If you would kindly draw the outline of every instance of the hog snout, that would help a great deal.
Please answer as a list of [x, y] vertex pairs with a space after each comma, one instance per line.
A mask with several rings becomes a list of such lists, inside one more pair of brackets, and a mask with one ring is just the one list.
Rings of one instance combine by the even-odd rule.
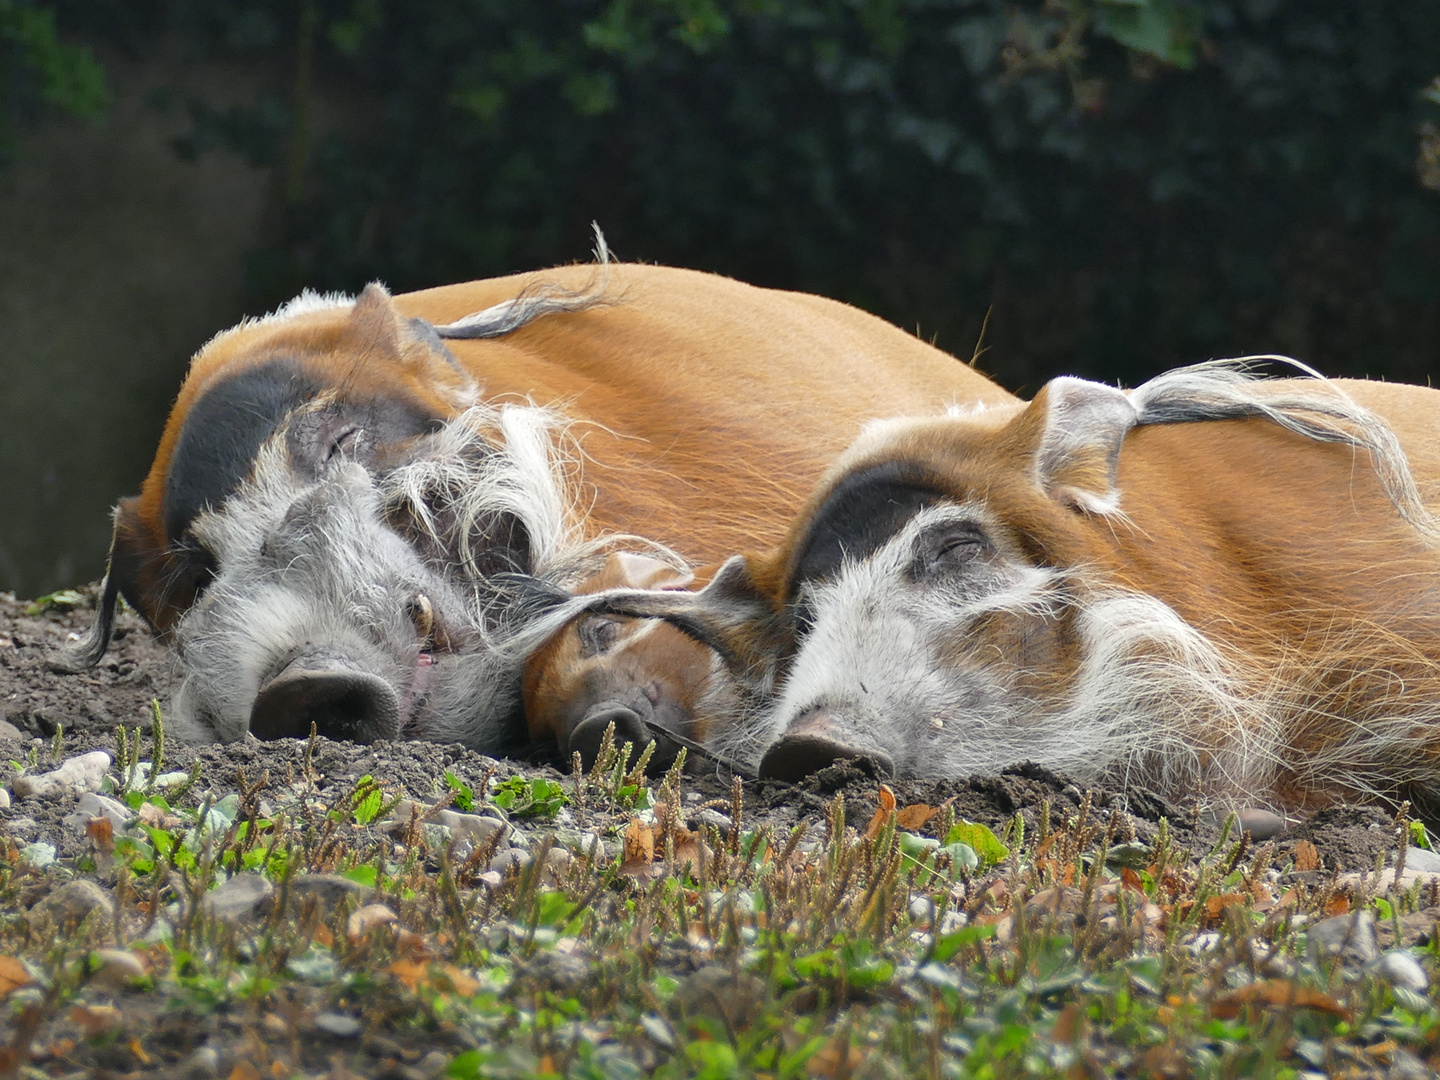
[[261, 739], [308, 737], [312, 723], [319, 734], [329, 738], [365, 742], [397, 735], [399, 728], [399, 701], [396, 692], [384, 679], [359, 669], [341, 655], [311, 654], [293, 660], [261, 687], [251, 708], [250, 731]]
[[653, 712], [645, 702], [638, 702], [635, 707], [618, 701], [608, 701], [592, 705], [569, 735], [568, 752], [579, 752], [585, 769], [591, 768], [597, 758], [607, 728], [613, 723], [615, 728], [613, 739], [616, 748], [628, 741], [635, 748], [631, 758], [632, 765], [646, 745], [653, 741], [657, 744], [647, 768], [653, 773], [666, 769], [674, 762], [679, 750], [679, 744], [653, 733], [645, 721]]
[[768, 748], [762, 758], [758, 770], [760, 778], [794, 782], [840, 761], [864, 758], [873, 759], [881, 775], [894, 777], [897, 771], [892, 757], [878, 748], [848, 737], [839, 718], [827, 712], [814, 711], [799, 718], [782, 738]]

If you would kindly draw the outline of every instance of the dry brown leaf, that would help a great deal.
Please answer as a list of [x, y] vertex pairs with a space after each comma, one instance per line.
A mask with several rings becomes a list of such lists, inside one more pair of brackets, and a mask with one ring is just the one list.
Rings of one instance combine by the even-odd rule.
[[1313, 843], [1307, 840], [1301, 839], [1295, 843], [1292, 855], [1294, 863], [1294, 869], [1298, 872], [1311, 872], [1320, 869], [1320, 860], [1317, 848]]
[[878, 787], [877, 798], [880, 809], [888, 813], [896, 809], [897, 801], [893, 791], [886, 785], [883, 784]]
[[472, 997], [478, 993], [481, 985], [478, 979], [453, 964], [445, 964], [439, 969], [448, 980], [455, 993], [465, 997]]
[[272, 1062], [270, 1069], [271, 1075], [277, 1080], [284, 1080], [291, 1075], [291, 1071], [287, 1064], [278, 1059]]
[[123, 1016], [118, 1008], [110, 1005], [81, 1005], [72, 1006], [67, 1013], [67, 1018], [81, 1029], [88, 1038], [93, 1038], [101, 1034], [116, 1030], [123, 1024]]
[[865, 1055], [861, 1049], [837, 1037], [831, 1039], [806, 1062], [806, 1071], [810, 1076], [828, 1079], [851, 1074], [863, 1063]]
[[1123, 886], [1135, 892], [1142, 894], [1144, 893], [1144, 885], [1143, 880], [1135, 870], [1127, 867], [1121, 869], [1121, 881]]
[[147, 1066], [151, 1064], [152, 1060], [148, 1054], [143, 1048], [138, 1038], [131, 1038], [127, 1044], [131, 1052], [141, 1064]]
[[1038, 844], [1035, 850], [1034, 857], [1037, 860], [1046, 856], [1050, 850], [1055, 844], [1059, 835], [1058, 833], [1052, 833]]
[[1205, 912], [1207, 919], [1212, 920], [1218, 919], [1226, 907], [1245, 902], [1249, 897], [1244, 893], [1228, 893], [1210, 897], [1205, 904]]
[[1336, 893], [1325, 904], [1324, 912], [1327, 917], [1349, 914], [1351, 910], [1351, 902], [1349, 896], [1343, 893]]
[[352, 943], [357, 943], [375, 928], [395, 923], [398, 919], [396, 913], [383, 904], [369, 904], [352, 913], [347, 922], [347, 935]]
[[627, 825], [623, 839], [624, 862], [649, 862], [654, 860], [655, 845], [654, 830], [637, 816]]
[[17, 959], [6, 955], [0, 955], [0, 1002], [5, 999], [16, 990], [31, 984], [33, 980], [23, 963]]
[[1271, 979], [1253, 983], [1218, 997], [1210, 1004], [1211, 1015], [1222, 1020], [1238, 1017], [1246, 1005], [1263, 1005], [1269, 1007], [1303, 1008], [1323, 1012], [1348, 1020], [1351, 1014], [1345, 1006], [1329, 994], [1318, 990], [1302, 987], [1287, 979]]
[[104, 854], [114, 853], [114, 827], [112, 821], [107, 817], [103, 816], [89, 819], [86, 826], [87, 836], [97, 852]]
[[921, 827], [936, 816], [940, 811], [936, 808], [922, 803], [907, 806], [897, 811], [896, 822], [898, 827], [912, 831]]
[[1071, 1002], [1062, 1009], [1053, 1026], [1050, 1038], [1054, 1042], [1064, 1044], [1073, 1044], [1081, 1032], [1085, 1016], [1082, 1006], [1076, 1002]]
[[227, 1080], [261, 1080], [261, 1074], [255, 1066], [247, 1061], [239, 1061], [232, 1069]]
[[396, 978], [411, 991], [415, 992], [426, 979], [428, 971], [428, 964], [414, 959], [401, 958], [394, 961], [386, 968], [387, 972]]

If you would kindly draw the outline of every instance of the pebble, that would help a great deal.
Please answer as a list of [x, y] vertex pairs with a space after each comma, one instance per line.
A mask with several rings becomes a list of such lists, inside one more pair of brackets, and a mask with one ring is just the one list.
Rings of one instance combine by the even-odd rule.
[[193, 1077], [197, 1080], [207, 1080], [220, 1074], [220, 1055], [213, 1047], [203, 1046], [193, 1052], [186, 1063], [186, 1070], [189, 1076]]
[[0, 719], [0, 740], [8, 740], [21, 741], [26, 738], [25, 734], [17, 727], [8, 721]]
[[1422, 848], [1412, 846], [1407, 848], [1405, 865], [1409, 869], [1424, 873], [1440, 873], [1440, 853]]
[[38, 830], [39, 824], [35, 819], [25, 816], [8, 819], [5, 824], [7, 832], [23, 837]]
[[1392, 950], [1382, 955], [1374, 967], [1374, 973], [1393, 986], [1408, 989], [1421, 994], [1429, 988], [1429, 977], [1415, 958], [1407, 950]]
[[91, 955], [92, 981], [117, 989], [127, 987], [135, 980], [143, 978], [149, 974], [149, 967], [141, 957], [129, 950], [107, 948], [95, 950]]
[[60, 922], [80, 921], [97, 909], [106, 918], [112, 917], [114, 910], [113, 902], [103, 889], [94, 882], [82, 879], [70, 882], [53, 891], [37, 903], [31, 910], [33, 914], [45, 914]]
[[451, 1055], [438, 1050], [433, 1050], [428, 1053], [417, 1063], [416, 1067], [424, 1076], [439, 1076], [448, 1066], [452, 1059]]
[[16, 777], [12, 784], [16, 798], [37, 797], [49, 797], [65, 794], [78, 795], [87, 792], [99, 792], [103, 778], [111, 765], [111, 757], [106, 751], [93, 751], [67, 760], [59, 768], [48, 773], [33, 775], [28, 774]]
[[289, 891], [292, 907], [298, 910], [313, 896], [322, 909], [334, 909], [345, 897], [358, 896], [366, 890], [358, 883], [340, 875], [324, 873], [294, 875], [289, 884]]
[[506, 829], [506, 823], [498, 818], [486, 816], [462, 813], [447, 809], [438, 811], [434, 818], [434, 822], [450, 829], [452, 837], [456, 840], [469, 840], [474, 846], [487, 841], [496, 833]]
[[1267, 810], [1256, 808], [1244, 808], [1237, 811], [1237, 828], [1243, 832], [1249, 832], [1253, 841], [1260, 842], [1272, 839], [1284, 832], [1289, 824], [1285, 818]]
[[519, 849], [507, 849], [496, 854], [489, 863], [488, 870], [504, 874], [508, 868], [513, 867], [517, 870], [523, 870], [532, 860], [532, 856], [526, 851]]
[[323, 1012], [316, 1015], [313, 1022], [315, 1027], [326, 1034], [342, 1038], [352, 1038], [359, 1035], [362, 1029], [362, 1023], [354, 1017], [343, 1014], [328, 1012]]
[[689, 825], [691, 829], [697, 829], [702, 826], [711, 826], [721, 831], [722, 834], [727, 833], [732, 829], [733, 823], [730, 817], [712, 808], [705, 808], [690, 816]]
[[117, 834], [123, 831], [135, 816], [126, 805], [116, 800], [89, 791], [82, 795], [77, 803], [74, 811], [63, 819], [64, 824], [83, 833], [92, 818], [108, 818]]
[[201, 901], [202, 910], [211, 917], [230, 922], [240, 922], [252, 916], [274, 894], [274, 888], [266, 879], [257, 874], [240, 874], [231, 878], [219, 887], [204, 896]]
[[1379, 953], [1374, 920], [1369, 911], [1362, 911], [1358, 913], [1337, 916], [1317, 922], [1307, 928], [1307, 940], [1311, 949], [1330, 955], [1338, 954], [1348, 964], [1362, 966], [1375, 960]]
[[594, 862], [603, 862], [607, 857], [607, 846], [597, 833], [588, 832], [581, 835], [577, 849], [580, 856], [587, 858]]
[[491, 870], [488, 870], [479, 876], [479, 881], [494, 889], [499, 887], [503, 882], [504, 878], [502, 873]]
[[911, 921], [919, 928], [925, 929], [930, 927], [934, 920], [936, 909], [934, 902], [926, 896], [916, 896], [909, 904], [908, 911]]
[[11, 797], [8, 789], [0, 788], [0, 810], [9, 809], [11, 804]]

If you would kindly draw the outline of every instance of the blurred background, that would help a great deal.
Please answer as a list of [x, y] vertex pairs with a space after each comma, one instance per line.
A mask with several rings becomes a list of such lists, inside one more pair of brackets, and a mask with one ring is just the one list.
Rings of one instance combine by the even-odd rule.
[[592, 219], [620, 257], [713, 270], [760, 284], [819, 292], [860, 305], [966, 358], [1024, 395], [1061, 371], [1132, 384], [1175, 364], [1240, 353], [1287, 352], [1331, 373], [1427, 382], [1440, 351], [1440, 4], [1431, 0], [238, 0], [0, 0], [0, 588], [34, 596], [102, 573], [113, 501], [137, 490], [190, 355], [215, 331], [272, 308], [304, 287], [353, 291], [377, 277], [398, 291], [588, 258]]

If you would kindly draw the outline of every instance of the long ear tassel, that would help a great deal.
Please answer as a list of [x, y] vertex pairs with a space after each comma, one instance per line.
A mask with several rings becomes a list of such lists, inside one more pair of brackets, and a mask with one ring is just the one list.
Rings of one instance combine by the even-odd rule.
[[107, 569], [95, 617], [87, 633], [78, 641], [63, 648], [52, 662], [52, 668], [68, 673], [77, 673], [94, 667], [107, 651], [112, 635], [118, 596], [118, 584], [113, 573]]

